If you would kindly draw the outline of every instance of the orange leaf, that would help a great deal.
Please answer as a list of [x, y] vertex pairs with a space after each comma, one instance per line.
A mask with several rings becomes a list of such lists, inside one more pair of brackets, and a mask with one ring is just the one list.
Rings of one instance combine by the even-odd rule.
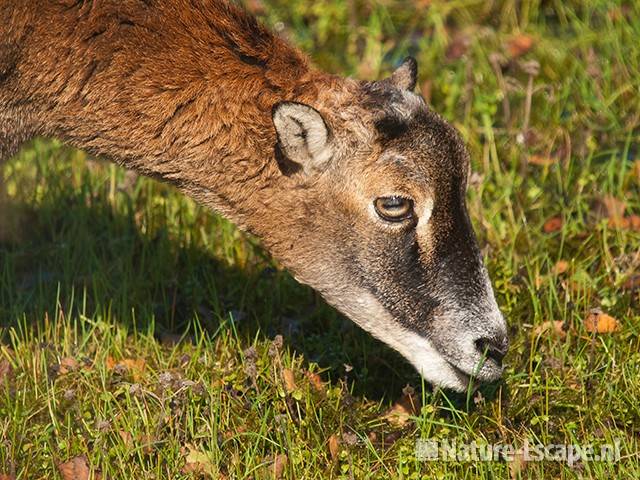
[[528, 52], [532, 48], [534, 44], [534, 40], [531, 36], [524, 34], [520, 34], [511, 38], [507, 43], [507, 49], [509, 54], [512, 58], [519, 57], [523, 55]]
[[131, 449], [133, 442], [132, 434], [129, 432], [123, 430], [119, 430], [118, 433], [124, 444], [127, 449]]
[[561, 230], [563, 225], [563, 220], [561, 216], [555, 216], [550, 218], [544, 223], [543, 228], [544, 233], [552, 233], [557, 232]]
[[636, 290], [640, 288], [640, 274], [632, 274], [624, 283], [622, 286], [623, 289], [628, 290]]
[[625, 202], [611, 195], [607, 195], [603, 197], [603, 202], [606, 209], [606, 214], [608, 218], [615, 221], [624, 217], [626, 206]]
[[403, 389], [403, 396], [391, 407], [385, 413], [382, 417], [390, 423], [397, 426], [403, 426], [409, 422], [411, 416], [416, 416], [420, 408], [420, 399], [412, 387], [408, 386]]
[[533, 331], [533, 335], [537, 337], [541, 336], [548, 332], [554, 335], [556, 335], [561, 339], [566, 338], [566, 332], [564, 328], [564, 321], [545, 321], [540, 325], [536, 327]]
[[123, 366], [132, 373], [134, 380], [138, 381], [144, 371], [146, 364], [145, 360], [141, 358], [135, 359], [130, 358], [117, 361], [110, 356], [108, 356], [106, 360], [106, 365], [108, 370], [112, 370], [119, 365]]
[[563, 274], [564, 273], [568, 270], [569, 266], [568, 262], [564, 260], [559, 260], [555, 265], [553, 269], [553, 272], [557, 275]]
[[[64, 480], [89, 480], [91, 473], [86, 456], [82, 455], [73, 458], [66, 462], [58, 465], [58, 468]], [[101, 474], [96, 473], [93, 478], [97, 479], [101, 478]]]
[[618, 321], [614, 318], [598, 309], [593, 309], [589, 314], [585, 320], [584, 323], [586, 331], [590, 333], [610, 333], [618, 330], [619, 326]]
[[528, 163], [531, 164], [539, 166], [548, 166], [552, 165], [556, 163], [556, 159], [552, 157], [543, 156], [539, 155], [533, 155], [528, 158]]
[[291, 369], [285, 368], [283, 371], [282, 375], [284, 380], [285, 386], [287, 393], [290, 393], [294, 391], [297, 387], [296, 385], [293, 371]]
[[329, 438], [328, 445], [330, 454], [333, 461], [336, 461], [338, 457], [339, 451], [339, 439], [337, 435], [336, 434], [332, 434]]
[[74, 358], [70, 357], [65, 357], [60, 361], [59, 368], [59, 374], [62, 375], [78, 370], [79, 366], [78, 362]]
[[274, 474], [274, 478], [279, 480], [282, 476], [287, 463], [288, 459], [287, 455], [283, 454], [278, 454], [275, 459], [273, 464]]
[[631, 215], [627, 217], [629, 220], [630, 228], [635, 231], [640, 231], [640, 216], [636, 215]]
[[321, 393], [325, 393], [325, 385], [320, 376], [316, 373], [308, 371], [303, 372], [310, 382], [312, 386], [317, 392]]

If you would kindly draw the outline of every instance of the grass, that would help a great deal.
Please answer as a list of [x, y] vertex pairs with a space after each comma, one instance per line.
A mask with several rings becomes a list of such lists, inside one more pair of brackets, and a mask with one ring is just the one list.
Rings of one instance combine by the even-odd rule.
[[[481, 389], [481, 395], [455, 395], [425, 386], [405, 361], [325, 305], [315, 292], [298, 284], [260, 249], [259, 243], [166, 186], [133, 175], [51, 141], [36, 140], [0, 170], [7, 191], [0, 224], [0, 472], [21, 479], [63, 479], [60, 464], [84, 454], [90, 469], [106, 478], [183, 479], [201, 475], [217, 478], [640, 478], [640, 406], [640, 298], [628, 281], [640, 265], [640, 232], [621, 227], [601, 213], [607, 196], [624, 203], [627, 214], [640, 214], [640, 7], [636, 2], [507, 0], [500, 2], [423, 0], [418, 2], [274, 0], [248, 3], [264, 20], [309, 52], [320, 66], [334, 72], [373, 78], [386, 74], [408, 52], [419, 58], [421, 91], [432, 105], [459, 128], [472, 151], [473, 173], [468, 203], [513, 340], [503, 383]], [[619, 462], [418, 462], [414, 447], [417, 438], [482, 443], [604, 444], [619, 441]], [[422, 407], [403, 426], [385, 420], [384, 413], [402, 394], [404, 385], [411, 384]], [[612, 334], [590, 334], [583, 321], [594, 307], [618, 319], [619, 329]], [[549, 320], [561, 320], [567, 337], [538, 330]], [[564, 273], [554, 267], [561, 259], [567, 262]], [[544, 223], [559, 215], [555, 230]]]

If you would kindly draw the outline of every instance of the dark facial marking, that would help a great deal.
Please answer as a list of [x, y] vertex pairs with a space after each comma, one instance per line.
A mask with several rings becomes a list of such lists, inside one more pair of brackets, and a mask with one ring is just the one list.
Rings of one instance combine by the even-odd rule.
[[404, 120], [394, 115], [386, 115], [375, 122], [375, 127], [379, 136], [379, 140], [383, 143], [386, 143], [407, 133], [409, 126]]

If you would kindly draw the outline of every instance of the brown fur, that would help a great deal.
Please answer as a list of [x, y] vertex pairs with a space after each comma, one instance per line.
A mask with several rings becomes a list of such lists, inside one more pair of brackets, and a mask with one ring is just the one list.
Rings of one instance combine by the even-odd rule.
[[[139, 172], [166, 181], [260, 237], [271, 252], [301, 280], [315, 287], [331, 302], [377, 336], [401, 351], [425, 374], [437, 380], [443, 375], [425, 371], [421, 354], [404, 347], [410, 339], [437, 347], [435, 370], [450, 369], [454, 363], [468, 375], [477, 352], [454, 347], [457, 332], [495, 337], [502, 346], [506, 341], [499, 322], [485, 327], [480, 321], [496, 309], [464, 204], [468, 156], [456, 132], [411, 92], [416, 80], [416, 61], [408, 61], [390, 78], [380, 82], [360, 82], [323, 73], [310, 66], [304, 55], [274, 35], [239, 8], [220, 0], [0, 0], [0, 160], [13, 154], [22, 142], [36, 135], [61, 138], [65, 142]], [[304, 170], [284, 150], [274, 128], [276, 106], [283, 101], [303, 103], [319, 113], [332, 149], [323, 168]], [[399, 194], [412, 198], [418, 213], [434, 205], [432, 218], [417, 224], [387, 225], [371, 215], [370, 205], [376, 197]], [[453, 379], [458, 373], [449, 373], [443, 384], [460, 387]], [[496, 366], [483, 370], [485, 379], [495, 378]], [[293, 141], [308, 134], [291, 135]]]

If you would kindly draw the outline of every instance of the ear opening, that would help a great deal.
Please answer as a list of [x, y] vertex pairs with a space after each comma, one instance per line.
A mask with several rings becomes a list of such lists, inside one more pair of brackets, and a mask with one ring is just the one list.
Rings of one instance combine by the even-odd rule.
[[272, 118], [277, 135], [276, 158], [283, 174], [287, 175], [302, 170], [307, 176], [323, 171], [327, 166], [333, 155], [333, 149], [331, 143], [331, 133], [322, 115], [314, 108], [305, 104], [294, 102], [279, 102], [272, 108]]

